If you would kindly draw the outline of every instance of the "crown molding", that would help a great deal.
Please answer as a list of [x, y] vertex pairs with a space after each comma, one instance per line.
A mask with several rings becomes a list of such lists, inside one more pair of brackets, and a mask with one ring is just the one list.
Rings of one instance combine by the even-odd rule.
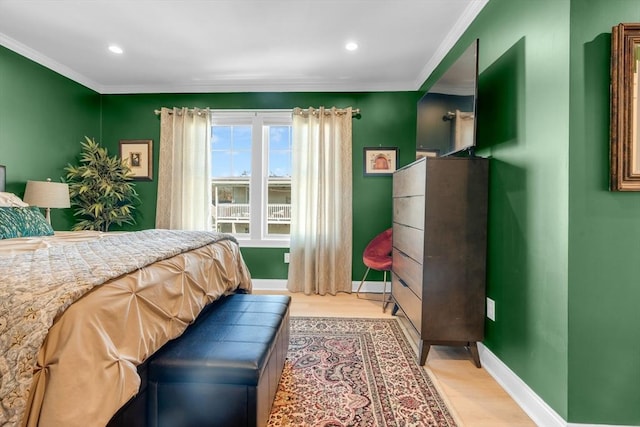
[[83, 75], [59, 63], [35, 50], [24, 45], [0, 32], [0, 44], [8, 49], [13, 51], [57, 73], [82, 85], [99, 93], [100, 93], [100, 85]]
[[469, 5], [440, 45], [433, 56], [430, 59], [419, 74], [412, 86], [415, 90], [419, 90], [424, 83], [468, 28], [483, 8], [485, 7], [489, 0], [480, 0], [470, 3]]

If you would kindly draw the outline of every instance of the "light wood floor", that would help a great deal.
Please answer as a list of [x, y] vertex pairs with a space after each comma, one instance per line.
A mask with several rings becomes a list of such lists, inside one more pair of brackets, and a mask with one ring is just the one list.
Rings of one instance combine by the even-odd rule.
[[[531, 427], [536, 425], [485, 370], [476, 368], [464, 348], [432, 346], [425, 367], [459, 425], [466, 427]], [[253, 293], [270, 294], [287, 294], [292, 297], [291, 316], [361, 317], [374, 318], [391, 317], [391, 305], [383, 315], [380, 302], [361, 299], [354, 294], [341, 293], [336, 296], [322, 296], [316, 295], [308, 296], [298, 293], [255, 291]], [[418, 336], [400, 312], [398, 316], [411, 342], [417, 347]]]

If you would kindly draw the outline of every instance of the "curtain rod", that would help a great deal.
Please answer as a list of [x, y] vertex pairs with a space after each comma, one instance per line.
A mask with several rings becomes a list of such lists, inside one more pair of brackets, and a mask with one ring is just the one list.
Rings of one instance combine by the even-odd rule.
[[[294, 109], [229, 109], [223, 111], [228, 112], [250, 113], [255, 112], [271, 112], [275, 113], [282, 112], [289, 112], [293, 113]], [[352, 110], [352, 116], [360, 115], [360, 110], [361, 109], [357, 108]], [[298, 109], [300, 112], [300, 114], [307, 114], [312, 110], [308, 109]], [[341, 113], [346, 113], [345, 109], [336, 109], [336, 112]], [[158, 116], [161, 112], [161, 110], [154, 110], [154, 112]], [[187, 112], [193, 112], [195, 109], [188, 109]], [[209, 109], [212, 111], [221, 111], [217, 110]], [[324, 109], [329, 111], [332, 109]], [[318, 111], [315, 108], [314, 111]], [[173, 114], [171, 111], [169, 114]], [[326, 111], [325, 114], [329, 114]]]
[[[297, 108], [293, 110], [294, 114], [310, 114], [308, 113], [316, 114], [319, 109], [315, 108], [309, 108], [305, 109]], [[330, 114], [331, 111], [334, 111], [339, 114], [343, 114], [346, 113], [346, 109], [338, 108], [325, 108], [325, 114]], [[352, 109], [352, 116], [356, 116], [360, 114], [360, 110], [360, 108]]]
[[[209, 108], [209, 110], [213, 112], [217, 111], [234, 112], [243, 113], [266, 112], [283, 113], [287, 113], [292, 112], [292, 109], [213, 109]], [[158, 116], [161, 112], [161, 110], [156, 109], [154, 112]], [[192, 112], [197, 109], [192, 108], [188, 108], [187, 111]], [[207, 108], [201, 108], [202, 111]], [[168, 114], [172, 114], [171, 110]]]

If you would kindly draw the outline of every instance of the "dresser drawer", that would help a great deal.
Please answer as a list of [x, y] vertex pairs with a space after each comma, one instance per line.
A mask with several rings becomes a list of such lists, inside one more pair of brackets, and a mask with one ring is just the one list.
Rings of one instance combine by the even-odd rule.
[[404, 286], [396, 275], [392, 274], [392, 294], [395, 301], [400, 307], [419, 334], [421, 333], [422, 315], [422, 307], [421, 300], [412, 292], [408, 286]]
[[416, 161], [415, 164], [410, 165], [395, 172], [393, 176], [393, 192], [394, 196], [404, 196], [425, 195], [426, 160]]
[[394, 222], [393, 227], [393, 246], [418, 262], [422, 264], [424, 247], [424, 235], [423, 231], [400, 224]]
[[419, 229], [424, 229], [425, 207], [425, 199], [423, 195], [422, 196], [400, 197], [394, 197], [393, 202], [393, 217], [395, 222], [413, 227]]
[[416, 261], [397, 249], [395, 247], [392, 252], [392, 268], [394, 273], [407, 284], [414, 294], [415, 293], [422, 300], [422, 290], [423, 268], [422, 264]]

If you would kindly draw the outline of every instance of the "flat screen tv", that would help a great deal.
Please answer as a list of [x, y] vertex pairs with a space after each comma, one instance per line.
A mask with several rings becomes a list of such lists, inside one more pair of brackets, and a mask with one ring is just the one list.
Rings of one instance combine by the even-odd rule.
[[476, 39], [428, 90], [418, 102], [417, 109], [417, 138], [416, 145], [418, 157], [431, 156], [435, 157], [467, 154], [473, 156], [476, 143], [476, 126], [478, 59], [479, 40]]

